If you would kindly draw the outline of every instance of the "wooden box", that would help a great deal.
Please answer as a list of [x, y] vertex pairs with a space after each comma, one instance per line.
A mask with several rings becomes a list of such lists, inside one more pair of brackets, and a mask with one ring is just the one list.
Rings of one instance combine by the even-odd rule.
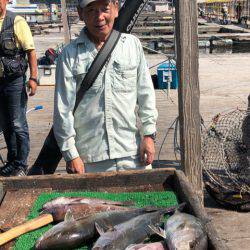
[[[1, 193], [0, 220], [1, 225], [13, 226], [23, 223], [38, 195], [47, 191], [77, 191], [81, 190], [85, 191], [118, 192], [158, 191], [173, 190], [178, 198], [179, 202], [186, 202], [187, 205], [185, 211], [198, 217], [204, 225], [209, 239], [209, 249], [213, 249], [222, 250], [227, 248], [220, 239], [215, 229], [212, 221], [208, 216], [183, 172], [173, 169], [158, 169], [156, 170], [135, 171], [123, 172], [117, 172], [77, 175], [58, 175], [36, 176], [1, 178], [0, 179], [1, 186], [0, 189]], [[9, 249], [13, 243], [9, 243], [0, 249]]]

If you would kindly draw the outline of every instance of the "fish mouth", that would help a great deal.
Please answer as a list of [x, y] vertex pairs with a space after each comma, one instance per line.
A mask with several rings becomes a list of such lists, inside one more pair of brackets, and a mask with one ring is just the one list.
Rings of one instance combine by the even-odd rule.
[[94, 247], [93, 246], [92, 250], [103, 250], [105, 248], [98, 246]]

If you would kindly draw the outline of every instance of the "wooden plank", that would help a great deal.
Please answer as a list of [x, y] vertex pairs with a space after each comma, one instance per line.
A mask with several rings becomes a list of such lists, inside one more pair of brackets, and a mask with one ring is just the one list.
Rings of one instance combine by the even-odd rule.
[[[169, 33], [169, 34], [174, 32], [174, 28], [171, 26], [136, 26], [138, 27], [134, 27], [132, 31], [134, 32], [132, 33], [156, 33], [165, 34]], [[198, 29], [199, 33], [209, 32], [210, 33], [214, 33], [219, 32], [221, 28], [219, 27], [221, 26], [200, 26]]]
[[182, 171], [177, 170], [172, 181], [172, 185], [173, 189], [176, 193], [179, 200], [183, 202], [186, 202], [187, 204], [188, 211], [187, 212], [192, 214], [199, 218], [202, 222], [204, 226], [209, 239], [209, 244], [208, 249], [226, 250], [228, 248], [219, 236], [215, 228], [212, 220], [207, 214], [204, 209], [204, 208], [201, 203], [200, 200], [196, 194], [196, 192], [193, 188], [189, 183], [188, 180]]
[[[37, 198], [39, 194], [43, 192], [50, 191], [50, 189], [39, 189], [41, 190], [35, 189], [37, 190], [27, 190], [7, 191], [7, 192], [3, 201], [0, 207], [0, 227], [4, 229], [5, 228], [10, 228], [21, 224], [25, 221], [28, 214], [34, 202]], [[12, 241], [2, 246], [1, 247], [2, 250], [9, 249], [13, 246], [13, 241]]]
[[143, 11], [140, 15], [141, 18], [150, 17], [167, 17], [172, 18], [172, 15], [170, 14], [165, 13], [167, 12], [159, 12], [161, 11], [157, 12], [147, 11]]
[[[201, 41], [212, 39], [213, 37], [216, 38], [223, 39], [242, 40], [246, 40], [250, 38], [250, 33], [212, 33], [208, 34], [199, 34], [198, 37]], [[144, 35], [137, 35], [138, 38], [142, 41], [151, 41], [162, 40], [162, 41], [166, 40], [173, 41], [174, 37], [173, 35], [152, 35], [148, 36]]]
[[61, 6], [62, 18], [64, 33], [64, 43], [66, 44], [70, 43], [70, 33], [69, 29], [68, 20], [67, 13], [66, 0], [61, 0]]
[[178, 97], [179, 107], [180, 133], [181, 157], [181, 164], [184, 168], [185, 173], [192, 184], [194, 186], [198, 196], [203, 200], [203, 192], [202, 169], [200, 164], [201, 154], [201, 145], [200, 124], [201, 118], [199, 108], [199, 103], [200, 95], [199, 88], [198, 65], [199, 52], [198, 49], [198, 34], [197, 30], [198, 26], [197, 17], [197, 1], [182, 0], [184, 1], [177, 1], [176, 6], [176, 33], [177, 55], [177, 67], [179, 79]]
[[121, 189], [129, 191], [137, 188], [138, 190], [141, 189], [151, 188], [157, 185], [162, 186], [166, 179], [174, 174], [175, 169], [158, 169], [154, 170], [143, 170], [118, 172], [102, 173], [93, 174], [93, 173], [86, 174], [80, 175], [70, 175], [66, 174], [62, 175], [33, 176], [0, 178], [0, 182], [2, 182], [5, 191], [12, 190], [23, 189], [46, 188], [51, 188], [54, 190], [90, 190], [94, 191], [107, 190], [114, 190], [119, 187], [121, 191]]
[[168, 21], [162, 21], [156, 20], [158, 21], [137, 21], [136, 25], [139, 26], [172, 26], [173, 24], [172, 20]]

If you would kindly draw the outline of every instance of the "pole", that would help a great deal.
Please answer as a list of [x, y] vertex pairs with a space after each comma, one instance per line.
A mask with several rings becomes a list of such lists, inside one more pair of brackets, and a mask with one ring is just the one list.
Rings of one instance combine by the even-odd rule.
[[69, 43], [70, 43], [70, 34], [68, 22], [67, 11], [66, 4], [66, 0], [61, 0], [61, 8], [62, 20], [63, 24], [64, 36], [64, 41], [65, 45]]
[[201, 133], [200, 128], [201, 118], [199, 108], [200, 91], [199, 90], [198, 63], [199, 52], [198, 49], [198, 18], [197, 13], [198, 11], [197, 0], [178, 0], [176, 3], [176, 27], [177, 57], [177, 67], [179, 79], [178, 99], [179, 103], [180, 133], [181, 155], [181, 163], [184, 168], [184, 171], [189, 180], [192, 184], [199, 198], [203, 201], [203, 187], [201, 161]]

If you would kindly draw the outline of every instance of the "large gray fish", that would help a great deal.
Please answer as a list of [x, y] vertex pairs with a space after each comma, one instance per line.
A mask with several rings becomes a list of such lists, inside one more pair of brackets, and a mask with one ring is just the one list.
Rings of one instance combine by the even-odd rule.
[[133, 202], [131, 201], [127, 201], [123, 202], [107, 200], [103, 199], [92, 198], [84, 197], [58, 197], [48, 202], [43, 205], [42, 210], [48, 210], [54, 207], [59, 206], [65, 205], [80, 204], [98, 204], [115, 205], [120, 206], [133, 205]]
[[175, 214], [170, 217], [165, 224], [164, 229], [158, 228], [152, 225], [150, 227], [152, 230], [164, 238], [165, 238], [166, 244], [169, 250], [207, 250], [207, 235], [204, 229], [202, 224], [199, 219], [189, 214], [183, 213], [176, 211]]
[[67, 211], [70, 211], [75, 219], [86, 217], [90, 215], [102, 212], [115, 211], [127, 211], [133, 209], [128, 207], [115, 205], [103, 204], [99, 203], [93, 204], [78, 203], [75, 203], [71, 204], [65, 204], [61, 205], [51, 206], [47, 209], [44, 210], [40, 213], [45, 214], [50, 213], [53, 217], [53, 221], [55, 222], [59, 222], [63, 221]]
[[[58, 224], [53, 227], [49, 230], [41, 237], [36, 241], [35, 249], [43, 250], [48, 249], [57, 249], [72, 248], [77, 247], [85, 243], [96, 235], [96, 231], [95, 222], [102, 225], [106, 225], [107, 229], [112, 227], [125, 221], [127, 221], [134, 217], [144, 213], [149, 212], [156, 211], [155, 208], [144, 208], [136, 209], [129, 211], [116, 211], [104, 212], [89, 216], [82, 219], [76, 220], [72, 218], [68, 218], [68, 213], [66, 216], [65, 221]], [[177, 207], [169, 208], [169, 212], [173, 212]]]
[[158, 225], [163, 218], [163, 214], [167, 211], [161, 210], [159, 211], [140, 215], [129, 220], [123, 223], [114, 226], [112, 230], [109, 230], [105, 232], [102, 230], [102, 226], [97, 222], [96, 224], [98, 231], [101, 235], [91, 250], [123, 250], [127, 248], [131, 244], [135, 244], [143, 242], [152, 232], [149, 227], [149, 225]]

